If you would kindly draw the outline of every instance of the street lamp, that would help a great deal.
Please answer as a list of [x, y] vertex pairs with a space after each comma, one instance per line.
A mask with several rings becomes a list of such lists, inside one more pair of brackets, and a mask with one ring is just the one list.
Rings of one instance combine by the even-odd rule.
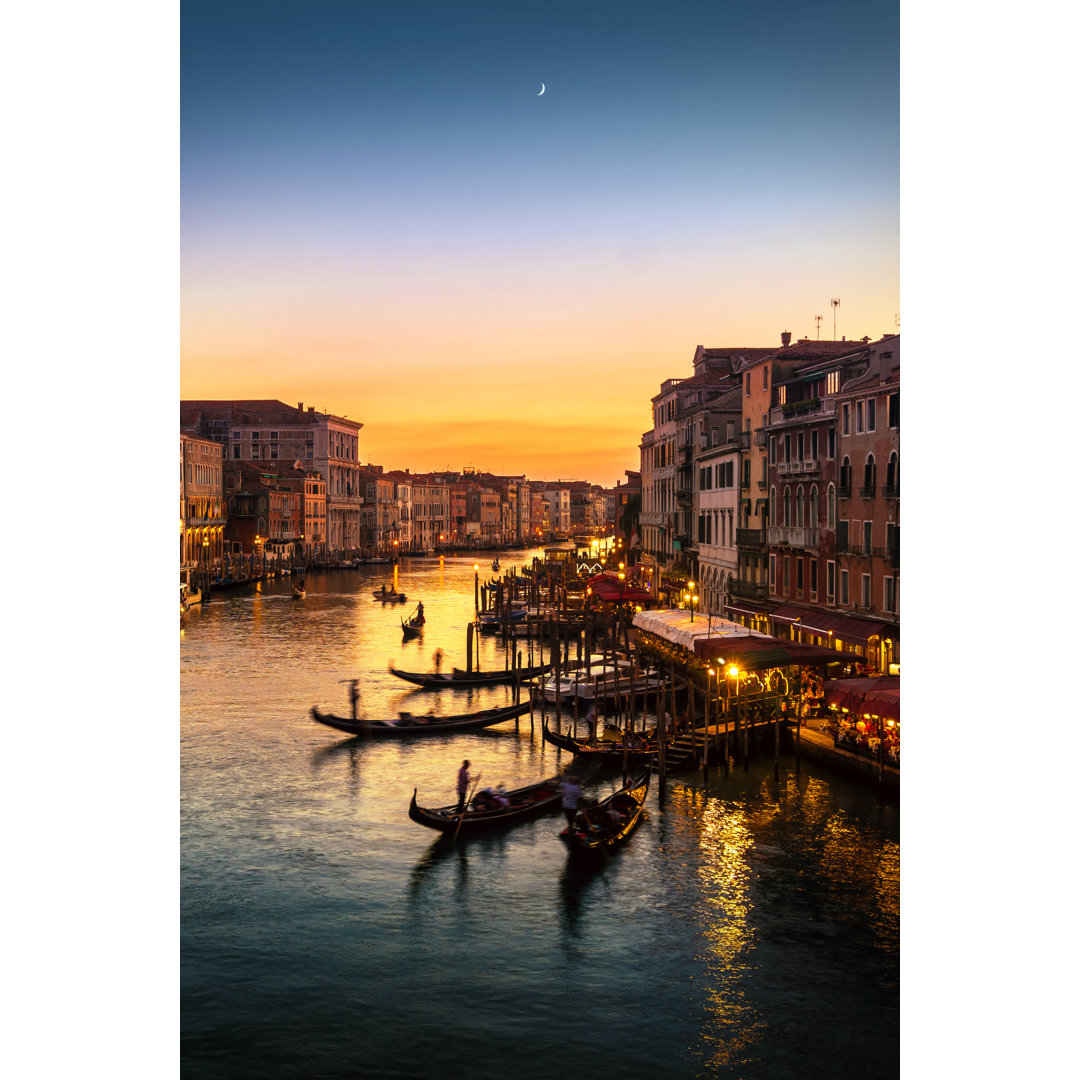
[[474, 562], [474, 607], [476, 612], [479, 613], [479, 587], [478, 576], [479, 564]]
[[696, 587], [694, 582], [692, 580], [688, 582], [690, 607], [691, 618], [690, 622], [694, 622], [694, 604], [697, 598], [695, 591]]

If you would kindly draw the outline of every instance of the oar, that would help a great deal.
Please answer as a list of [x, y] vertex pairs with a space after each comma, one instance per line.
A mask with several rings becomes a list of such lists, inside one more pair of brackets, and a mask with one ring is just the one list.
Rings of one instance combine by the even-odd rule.
[[457, 837], [460, 830], [463, 819], [471, 802], [481, 776], [478, 774], [474, 780], [471, 789], [468, 793], [453, 836], [452, 843], [456, 842]]

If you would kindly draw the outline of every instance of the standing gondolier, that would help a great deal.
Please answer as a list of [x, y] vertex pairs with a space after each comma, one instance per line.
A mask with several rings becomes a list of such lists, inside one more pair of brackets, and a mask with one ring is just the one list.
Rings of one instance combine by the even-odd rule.
[[468, 791], [470, 779], [470, 775], [468, 771], [470, 764], [470, 760], [464, 759], [457, 775], [457, 791], [458, 797], [457, 812], [462, 812], [465, 807], [465, 802]]
[[357, 720], [358, 703], [359, 700], [358, 679], [350, 680], [350, 701], [353, 722]]
[[562, 799], [562, 807], [568, 826], [572, 826], [578, 809], [579, 802], [583, 794], [583, 790], [572, 777], [567, 776], [561, 783]]

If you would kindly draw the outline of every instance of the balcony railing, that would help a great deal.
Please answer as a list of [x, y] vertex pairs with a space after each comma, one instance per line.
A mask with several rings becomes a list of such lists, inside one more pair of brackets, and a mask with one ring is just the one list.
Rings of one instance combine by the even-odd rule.
[[820, 468], [820, 461], [813, 459], [808, 460], [784, 462], [777, 465], [778, 474], [781, 476], [817, 474]]
[[736, 528], [736, 544], [738, 547], [751, 546], [765, 546], [766, 542], [765, 533], [763, 529], [752, 529]]
[[846, 484], [840, 483], [837, 487], [837, 497], [845, 499], [850, 497], [851, 493], [851, 487], [850, 483]]
[[859, 487], [859, 494], [861, 498], [868, 499], [873, 499], [877, 485], [870, 484], [872, 485], [864, 485]]
[[895, 484], [885, 484], [882, 489], [882, 495], [886, 498], [899, 498], [899, 486]]
[[819, 546], [819, 532], [818, 528], [770, 526], [767, 531], [768, 545], [780, 545], [805, 548], [815, 547]]
[[731, 579], [728, 583], [728, 592], [730, 597], [751, 600], [765, 601], [768, 596], [768, 584], [764, 582], [748, 582]]

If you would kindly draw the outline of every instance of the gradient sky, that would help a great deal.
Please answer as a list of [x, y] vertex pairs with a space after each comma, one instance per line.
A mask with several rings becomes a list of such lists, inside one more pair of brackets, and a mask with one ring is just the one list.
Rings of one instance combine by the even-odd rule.
[[181, 396], [267, 398], [312, 405], [362, 421], [361, 458], [391, 468], [477, 468], [611, 484], [639, 465], [637, 447], [661, 381], [689, 374], [696, 345], [778, 346], [781, 330], [808, 337], [832, 338], [832, 297], [838, 297], [836, 335], [876, 337], [897, 330], [899, 307], [899, 16], [897, 3], [649, 3], [515, 3], [317, 2], [302, 4], [185, 1], [181, 6]]

